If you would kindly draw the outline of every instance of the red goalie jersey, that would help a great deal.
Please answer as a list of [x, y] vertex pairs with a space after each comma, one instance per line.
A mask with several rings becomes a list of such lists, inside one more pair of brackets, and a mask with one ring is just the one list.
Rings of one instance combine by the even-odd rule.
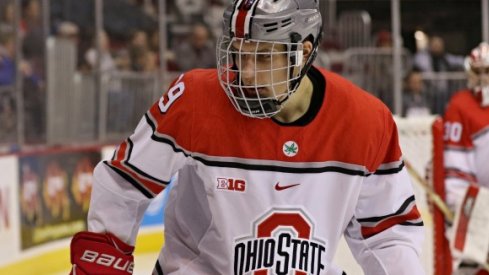
[[419, 259], [420, 248], [424, 233], [421, 219], [416, 206], [410, 180], [402, 162], [396, 127], [390, 111], [378, 100], [337, 75], [313, 67], [307, 74], [314, 84], [311, 108], [304, 123], [287, 125], [272, 119], [252, 119], [236, 112], [218, 82], [216, 70], [194, 70], [179, 77], [165, 95], [146, 113], [133, 134], [117, 148], [113, 160], [97, 165], [88, 222], [90, 231], [112, 233], [130, 245], [134, 244], [139, 224], [151, 198], [163, 190], [172, 177], [178, 173], [178, 178], [172, 188], [165, 213], [165, 243], [153, 274], [342, 274], [342, 270], [331, 263], [342, 234], [366, 274], [424, 274]]
[[446, 174], [447, 202], [453, 207], [460, 205], [465, 189], [469, 183], [476, 183], [487, 188], [489, 188], [489, 107], [481, 107], [480, 98], [474, 94], [471, 90], [464, 90], [455, 94], [448, 105], [445, 115], [445, 164]]

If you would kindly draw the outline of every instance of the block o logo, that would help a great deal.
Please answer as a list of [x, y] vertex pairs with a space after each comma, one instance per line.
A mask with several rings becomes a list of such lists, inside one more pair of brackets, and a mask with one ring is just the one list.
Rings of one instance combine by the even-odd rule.
[[301, 210], [285, 211], [274, 210], [256, 221], [254, 228], [253, 236], [243, 238], [236, 240], [234, 248], [234, 275], [252, 273], [256, 275], [263, 275], [272, 274], [285, 275], [294, 270], [296, 275], [319, 274], [326, 269], [322, 258], [326, 250], [324, 241], [313, 238], [313, 224]]

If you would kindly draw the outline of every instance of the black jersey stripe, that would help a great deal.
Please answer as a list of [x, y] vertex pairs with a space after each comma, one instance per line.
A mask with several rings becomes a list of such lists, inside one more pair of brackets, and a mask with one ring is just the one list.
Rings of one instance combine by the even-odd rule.
[[445, 173], [451, 172], [453, 173], [457, 173], [465, 175], [472, 177], [476, 177], [476, 176], [473, 172], [467, 171], [462, 170], [456, 167], [452, 167], [448, 166], [446, 167], [445, 168]]
[[123, 165], [130, 167], [133, 171], [141, 176], [160, 184], [161, 185], [165, 186], [169, 184], [169, 181], [165, 181], [160, 179], [158, 179], [146, 173], [130, 163], [126, 161], [122, 163], [125, 164]]
[[424, 225], [423, 221], [417, 222], [416, 223], [414, 222], [405, 221], [405, 222], [400, 223], [400, 225], [409, 226], [422, 226]]
[[169, 184], [169, 181], [165, 181], [152, 176], [141, 170], [137, 167], [130, 163], [129, 161], [131, 157], [133, 146], [134, 146], [132, 140], [129, 138], [127, 139], [128, 143], [128, 155], [127, 160], [123, 161], [122, 164], [132, 169], [133, 171], [141, 176], [146, 178], [150, 180], [165, 186]]
[[312, 173], [335, 172], [351, 175], [367, 176], [371, 175], [361, 170], [348, 169], [348, 168], [332, 166], [302, 168], [294, 167], [287, 167], [275, 165], [248, 164], [236, 162], [209, 160], [202, 157], [192, 155], [176, 145], [172, 140], [163, 137], [155, 136], [156, 128], [154, 123], [151, 119], [148, 114], [145, 114], [146, 121], [152, 129], [153, 132], [151, 138], [155, 141], [167, 144], [177, 153], [183, 153], [186, 157], [190, 157], [208, 166], [231, 168], [237, 168], [247, 170], [269, 171], [291, 173]]
[[484, 128], [478, 132], [472, 135], [473, 140], [477, 139], [483, 136], [487, 133], [489, 133], [489, 127], [486, 127]]
[[146, 121], [150, 127], [151, 127], [152, 131], [151, 139], [158, 142], [165, 143], [171, 146], [174, 152], [179, 153], [183, 153], [186, 157], [190, 156], [189, 152], [188, 154], [183, 148], [177, 147], [175, 143], [169, 139], [157, 136], [155, 133], [157, 129], [155, 124], [148, 114], [150, 112], [148, 112], [144, 115], [146, 120]]
[[469, 153], [474, 151], [474, 147], [466, 147], [455, 145], [446, 145], [444, 148], [445, 151], [452, 152], [462, 152]]
[[153, 193], [148, 190], [140, 183], [132, 177], [123, 171], [111, 165], [108, 161], [104, 161], [104, 165], [105, 164], [115, 172], [125, 179], [128, 182], [136, 188], [144, 195], [148, 198], [150, 198], [150, 199], [155, 197]]
[[402, 163], [397, 167], [388, 169], [380, 169], [376, 170], [374, 174], [377, 175], [383, 175], [394, 174], [398, 173], [402, 170], [404, 166], [404, 162], [400, 162]]
[[[183, 153], [185, 157], [190, 157], [208, 166], [228, 168], [234, 168], [246, 170], [251, 170], [266, 171], [279, 172], [300, 174], [303, 173], [314, 173], [335, 172], [348, 175], [368, 177], [372, 174], [363, 170], [359, 170], [336, 166], [328, 165], [320, 167], [290, 167], [268, 164], [250, 164], [238, 162], [217, 160], [211, 160], [201, 156], [197, 156], [187, 151], [179, 146], [171, 139], [156, 135], [156, 125], [147, 112], [145, 116], [146, 121], [152, 130], [151, 139], [157, 142], [165, 143], [171, 147], [175, 153]], [[404, 163], [402, 162], [398, 167], [386, 169], [380, 169], [375, 172], [375, 174], [380, 175], [395, 174], [402, 170]]]
[[383, 216], [373, 217], [358, 219], [356, 220], [360, 223], [371, 222], [378, 222], [391, 217], [399, 215], [405, 212], [405, 211], [415, 200], [415, 199], [414, 195], [412, 195], [404, 201], [404, 202], [398, 210], [394, 213]]
[[157, 275], [164, 275], [163, 271], [159, 262], [159, 260], [157, 260], [155, 265], [154, 270], [155, 271]]
[[354, 170], [341, 167], [334, 166], [314, 167], [303, 168], [295, 167], [288, 167], [273, 165], [247, 164], [235, 162], [229, 162], [209, 160], [202, 158], [203, 157], [191, 156], [196, 160], [208, 166], [220, 167], [229, 168], [236, 168], [246, 170], [270, 171], [275, 172], [293, 173], [297, 174], [304, 173], [315, 173], [332, 172], [336, 172], [344, 174], [362, 176], [369, 176], [370, 174], [360, 170]]

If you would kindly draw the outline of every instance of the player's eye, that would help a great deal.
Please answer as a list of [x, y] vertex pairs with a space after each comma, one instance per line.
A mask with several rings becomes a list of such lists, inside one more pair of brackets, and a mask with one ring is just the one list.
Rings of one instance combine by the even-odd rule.
[[264, 53], [258, 53], [258, 54], [257, 58], [261, 61], [267, 61], [271, 59], [272, 58], [272, 54], [268, 52]]

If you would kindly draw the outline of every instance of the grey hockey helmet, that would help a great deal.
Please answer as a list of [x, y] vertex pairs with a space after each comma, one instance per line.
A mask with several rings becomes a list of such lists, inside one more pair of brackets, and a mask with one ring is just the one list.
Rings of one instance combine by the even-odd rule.
[[468, 87], [473, 90], [477, 94], [481, 93], [482, 99], [482, 106], [489, 106], [489, 44], [485, 42], [481, 42], [476, 48], [474, 48], [471, 52], [465, 59], [465, 67], [468, 74]]
[[[322, 32], [322, 20], [318, 8], [318, 0], [237, 0], [224, 12], [223, 33], [217, 44], [217, 64], [220, 83], [236, 109], [244, 115], [256, 118], [265, 118], [273, 116], [279, 112], [288, 98], [296, 91], [302, 79], [309, 69], [316, 55]], [[313, 49], [307, 60], [303, 60], [303, 43], [306, 39], [313, 43]]]

